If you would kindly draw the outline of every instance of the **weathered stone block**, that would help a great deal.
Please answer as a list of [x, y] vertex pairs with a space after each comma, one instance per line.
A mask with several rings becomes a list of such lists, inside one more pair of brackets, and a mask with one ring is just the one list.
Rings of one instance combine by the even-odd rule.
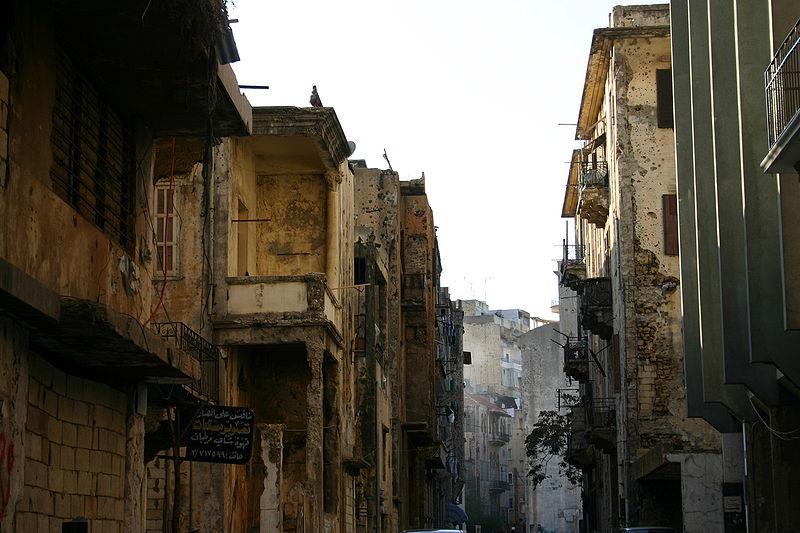
[[43, 391], [42, 409], [52, 417], [58, 417], [58, 396], [53, 390], [45, 388]]
[[85, 426], [78, 426], [77, 431], [77, 447], [87, 449], [87, 450], [92, 448], [93, 432], [92, 428]]
[[62, 427], [62, 443], [67, 446], [76, 447], [77, 445], [77, 426], [74, 424], [66, 422], [63, 422]]
[[74, 470], [75, 464], [75, 449], [71, 447], [65, 445], [61, 447], [61, 468], [64, 470]]
[[25, 484], [34, 487], [47, 488], [48, 471], [46, 465], [37, 461], [27, 461], [25, 467]]

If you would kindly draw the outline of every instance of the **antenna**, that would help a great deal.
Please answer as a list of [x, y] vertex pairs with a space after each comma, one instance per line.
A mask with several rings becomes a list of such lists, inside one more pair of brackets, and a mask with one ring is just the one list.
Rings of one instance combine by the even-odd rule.
[[394, 171], [391, 164], [385, 148], [384, 147], [383, 157], [386, 161], [391, 171]]

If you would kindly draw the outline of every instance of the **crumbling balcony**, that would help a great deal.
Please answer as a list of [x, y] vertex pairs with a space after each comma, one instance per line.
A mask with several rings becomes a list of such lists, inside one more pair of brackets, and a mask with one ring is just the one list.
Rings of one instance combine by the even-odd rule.
[[570, 429], [567, 434], [567, 438], [565, 460], [569, 463], [581, 468], [590, 468], [594, 463], [594, 458], [593, 449], [587, 438], [587, 433], [586, 410], [582, 404], [576, 404], [571, 407], [571, 411], [567, 416], [570, 423]]
[[586, 338], [572, 337], [567, 337], [566, 343], [563, 348], [564, 358], [564, 365], [563, 369], [564, 373], [572, 379], [582, 383], [588, 381], [589, 377], [589, 353], [588, 342]]
[[761, 165], [766, 173], [790, 172], [794, 173], [800, 169], [800, 21], [797, 22], [778, 49], [765, 72], [765, 92], [767, 108], [767, 127], [769, 151]]
[[577, 288], [579, 300], [579, 314], [582, 327], [607, 341], [613, 337], [613, 308], [611, 279], [606, 277], [584, 279]]
[[589, 161], [580, 163], [579, 180], [579, 195], [577, 209], [578, 216], [599, 227], [604, 227], [609, 214], [608, 169], [607, 163], [603, 161]]
[[501, 446], [509, 443], [510, 439], [510, 435], [504, 431], [500, 430], [498, 431], [489, 433], [487, 439], [489, 444], [496, 446]]
[[489, 484], [489, 492], [495, 494], [505, 492], [510, 490], [510, 485], [507, 481], [499, 480], [491, 480]]
[[561, 285], [566, 286], [574, 290], [576, 289], [578, 283], [586, 277], [585, 249], [583, 245], [571, 245], [564, 243], [562, 257], [559, 263], [559, 276]]
[[294, 276], [244, 276], [227, 278], [228, 289], [227, 312], [220, 324], [231, 323], [242, 325], [250, 323], [262, 325], [287, 326], [328, 325], [339, 333], [341, 306], [336, 297], [327, 284], [324, 274], [307, 274]]
[[588, 441], [592, 444], [606, 452], [613, 452], [616, 448], [617, 441], [616, 422], [616, 402], [614, 398], [594, 398], [588, 397], [586, 403], [586, 411], [588, 430]]

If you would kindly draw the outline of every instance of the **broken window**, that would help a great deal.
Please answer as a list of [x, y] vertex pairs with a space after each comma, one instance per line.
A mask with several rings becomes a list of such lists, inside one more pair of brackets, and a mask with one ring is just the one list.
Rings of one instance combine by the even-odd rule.
[[671, 69], [658, 69], [656, 72], [657, 98], [657, 124], [659, 128], [673, 128], [674, 121], [673, 112], [673, 99], [672, 76]]
[[157, 183], [155, 190], [155, 211], [154, 215], [157, 264], [156, 275], [171, 277], [176, 276], [178, 272], [177, 267], [178, 260], [176, 238], [178, 228], [175, 213], [175, 193], [174, 184], [170, 184], [168, 180], [162, 180]]
[[56, 62], [57, 66], [51, 142], [52, 156], [51, 176], [55, 192], [65, 200], [85, 218], [123, 246], [130, 247], [134, 244], [132, 220], [134, 193], [133, 139], [130, 126], [98, 91], [89, 79], [82, 75], [67, 56], [61, 52]]

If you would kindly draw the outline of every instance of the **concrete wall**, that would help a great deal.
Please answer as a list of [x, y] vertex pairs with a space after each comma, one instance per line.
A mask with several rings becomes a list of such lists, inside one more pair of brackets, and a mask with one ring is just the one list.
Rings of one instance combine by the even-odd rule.
[[[523, 398], [527, 403], [525, 426], [530, 429], [536, 422], [541, 411], [549, 410], [558, 411], [558, 389], [574, 388], [563, 372], [563, 355], [562, 348], [552, 340], [560, 340], [556, 330], [561, 330], [561, 324], [548, 324], [534, 329], [524, 334], [520, 339], [522, 351], [524, 374], [522, 384]], [[528, 490], [527, 523], [536, 527], [540, 525], [547, 531], [556, 531], [568, 533], [577, 533], [579, 529], [579, 520], [581, 509], [581, 487], [570, 482], [559, 468], [560, 457], [552, 457], [546, 468], [546, 473], [549, 477], [534, 490]]]

